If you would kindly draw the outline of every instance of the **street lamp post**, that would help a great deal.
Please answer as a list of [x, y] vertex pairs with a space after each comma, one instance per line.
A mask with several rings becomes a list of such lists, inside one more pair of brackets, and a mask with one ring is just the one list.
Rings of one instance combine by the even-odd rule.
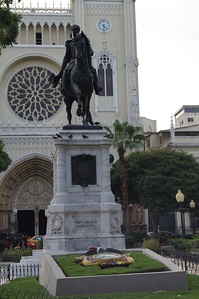
[[183, 239], [185, 236], [185, 216], [184, 214], [186, 210], [187, 209], [183, 207], [184, 198], [184, 194], [180, 191], [182, 190], [178, 190], [177, 194], [176, 195], [176, 200], [179, 204], [179, 207], [177, 211], [179, 211], [181, 215], [181, 235]]
[[196, 204], [195, 203], [193, 200], [191, 200], [190, 205], [192, 218], [193, 222], [192, 221], [193, 225], [193, 235], [195, 235], [195, 213], [194, 209]]

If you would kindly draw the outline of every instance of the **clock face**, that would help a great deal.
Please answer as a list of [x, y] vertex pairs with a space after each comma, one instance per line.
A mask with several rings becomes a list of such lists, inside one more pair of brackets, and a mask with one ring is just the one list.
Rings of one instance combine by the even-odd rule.
[[111, 25], [110, 21], [109, 21], [106, 19], [102, 19], [98, 21], [96, 25], [97, 28], [100, 32], [104, 33], [108, 33], [111, 29], [112, 25]]

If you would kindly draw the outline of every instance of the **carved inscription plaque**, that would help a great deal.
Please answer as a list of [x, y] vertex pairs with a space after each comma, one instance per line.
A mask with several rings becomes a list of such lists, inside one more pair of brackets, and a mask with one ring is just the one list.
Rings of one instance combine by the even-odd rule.
[[87, 216], [89, 217], [75, 217], [74, 220], [74, 227], [73, 232], [74, 234], [81, 233], [89, 233], [94, 234], [98, 232], [98, 219], [95, 217], [91, 217]]

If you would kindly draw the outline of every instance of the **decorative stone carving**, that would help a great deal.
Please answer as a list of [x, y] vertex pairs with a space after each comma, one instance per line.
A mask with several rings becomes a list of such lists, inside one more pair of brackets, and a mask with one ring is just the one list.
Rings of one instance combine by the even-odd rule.
[[[51, 136], [47, 137], [37, 137], [33, 138], [28, 136], [21, 138], [18, 136], [11, 137], [7, 136], [9, 137], [2, 137], [2, 139], [5, 145], [6, 151], [9, 155], [10, 157], [13, 161], [22, 157], [24, 157], [24, 153], [33, 153], [35, 148], [37, 153], [46, 154], [44, 155], [49, 154], [49, 156], [53, 149], [52, 144], [52, 138]], [[22, 135], [23, 134], [35, 134], [34, 132], [34, 128], [31, 128], [27, 130], [24, 127], [23, 131], [21, 130]], [[47, 129], [45, 132], [53, 135], [53, 130], [50, 131], [52, 132], [47, 132]], [[15, 148], [18, 148], [18, 152], [16, 154]], [[35, 127], [35, 132], [38, 133], [38, 131]], [[6, 135], [5, 131], [2, 135]], [[44, 129], [42, 133], [43, 135], [44, 133]], [[34, 143], [34, 147], [33, 149], [33, 145]], [[54, 129], [57, 130], [57, 128]], [[11, 136], [11, 131], [10, 134]]]
[[110, 0], [109, 3], [101, 2], [103, 3], [86, 3], [86, 11], [87, 15], [97, 15], [110, 16], [114, 15], [115, 16], [119, 16], [123, 14], [122, 7], [122, 3], [110, 3]]
[[[23, 15], [23, 22], [27, 27], [31, 24], [33, 24], [35, 26], [38, 24], [43, 27], [46, 23], [48, 26], [52, 26], [53, 22], [52, 20], [52, 16], [49, 14], [50, 15], [45, 15], [39, 16], [38, 13], [35, 17], [35, 15], [31, 16], [29, 13], [26, 17], [26, 15]], [[53, 17], [54, 23], [57, 27], [61, 25], [59, 24], [63, 24], [65, 27], [72, 22], [71, 17], [64, 14], [64, 16], [62, 16], [59, 14], [58, 16], [54, 15], [54, 19]]]
[[110, 218], [110, 224], [111, 230], [109, 231], [113, 234], [116, 233], [120, 233], [120, 224], [119, 217], [116, 215], [111, 215]]
[[25, 182], [21, 187], [21, 189], [17, 197], [17, 207], [23, 209], [21, 208], [26, 209], [27, 205], [32, 207], [36, 206], [38, 207], [42, 206], [46, 206], [49, 204], [52, 199], [52, 187], [47, 184], [47, 182], [38, 177], [39, 178], [35, 177], [34, 178], [30, 180]]
[[51, 220], [51, 233], [54, 234], [60, 234], [62, 233], [63, 225], [63, 220], [61, 216], [57, 215], [56, 215], [52, 217]]
[[135, 70], [138, 66], [139, 65], [138, 60], [131, 55], [129, 55], [126, 60], [126, 66], [127, 70], [135, 72]]

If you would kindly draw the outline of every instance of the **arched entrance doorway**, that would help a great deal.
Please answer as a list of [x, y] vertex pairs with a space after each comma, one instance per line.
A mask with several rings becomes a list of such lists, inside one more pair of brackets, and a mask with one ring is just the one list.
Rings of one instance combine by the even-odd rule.
[[45, 235], [46, 233], [46, 221], [45, 210], [39, 210], [38, 213], [39, 220], [38, 223], [38, 230], [36, 233], [35, 228], [35, 211], [33, 210], [19, 210], [17, 214], [17, 229], [18, 233], [25, 234], [28, 236], [33, 236], [36, 234], [41, 235]]
[[52, 200], [53, 194], [53, 165], [52, 161], [49, 157], [39, 154], [32, 154], [18, 160], [12, 164], [2, 178], [0, 186], [0, 202], [3, 203], [3, 210], [7, 211], [7, 217], [5, 224], [7, 223], [7, 231], [11, 233], [25, 233], [31, 236], [39, 234], [44, 235], [46, 232], [46, 223], [45, 210]]

